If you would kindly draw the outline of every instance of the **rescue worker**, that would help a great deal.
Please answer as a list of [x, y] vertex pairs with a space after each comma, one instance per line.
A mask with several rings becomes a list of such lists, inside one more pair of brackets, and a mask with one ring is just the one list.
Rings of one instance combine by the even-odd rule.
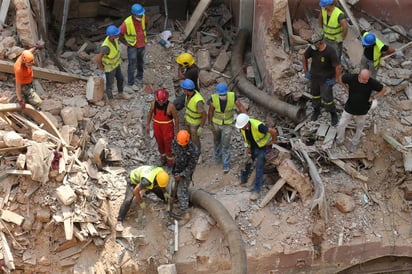
[[190, 134], [187, 130], [180, 130], [177, 135], [172, 144], [172, 150], [175, 157], [175, 164], [172, 171], [175, 181], [177, 185], [177, 197], [179, 201], [180, 205], [181, 214], [179, 214], [181, 218], [181, 226], [188, 222], [190, 218], [189, 205], [189, 192], [188, 188], [192, 178], [200, 152], [195, 144], [191, 141]]
[[223, 164], [223, 172], [228, 174], [230, 166], [230, 157], [231, 139], [233, 128], [235, 109], [235, 105], [241, 113], [246, 113], [246, 109], [236, 96], [234, 92], [228, 90], [227, 84], [222, 82], [216, 85], [216, 93], [211, 95], [211, 99], [208, 100], [209, 107], [208, 116], [208, 123], [213, 133], [214, 141], [214, 160], [216, 165], [221, 161]]
[[[373, 105], [375, 108], [377, 103], [376, 99], [384, 96], [386, 92], [386, 88], [376, 80], [372, 78], [368, 69], [362, 69], [359, 74], [344, 74], [342, 77], [342, 82], [346, 89], [345, 89], [348, 93], [348, 98], [345, 104], [344, 110], [343, 112], [337, 128], [337, 136], [336, 141], [338, 145], [343, 144], [345, 137], [345, 129], [353, 118], [356, 123], [356, 131], [351, 141], [351, 145], [349, 147], [349, 152], [355, 152], [359, 144], [363, 129], [367, 118], [367, 114]], [[373, 91], [377, 92], [372, 96]]]
[[140, 191], [145, 190], [155, 193], [157, 197], [166, 202], [170, 197], [169, 193], [166, 192], [166, 187], [169, 182], [169, 174], [162, 168], [153, 166], [143, 165], [131, 171], [126, 179], [127, 183], [126, 188], [125, 197], [119, 211], [117, 219], [117, 223], [115, 229], [119, 232], [123, 231], [123, 227], [122, 223], [125, 218], [127, 213], [129, 210], [134, 197], [142, 210], [146, 208], [146, 204], [141, 196]]
[[[185, 79], [191, 79], [195, 85], [195, 90], [199, 91], [198, 80], [199, 73], [199, 69], [197, 65], [195, 63], [195, 59], [190, 53], [186, 52], [181, 54], [177, 57], [176, 61], [178, 64], [178, 77], [179, 81], [183, 81]], [[178, 111], [182, 109], [183, 109], [185, 100], [185, 94], [183, 93], [178, 93], [176, 94], [176, 98], [174, 101], [175, 106]]]
[[253, 201], [259, 199], [261, 189], [263, 185], [263, 180], [265, 161], [265, 155], [271, 151], [271, 147], [276, 141], [277, 137], [277, 133], [276, 129], [269, 127], [260, 121], [249, 117], [246, 113], [242, 113], [237, 116], [235, 125], [240, 131], [242, 135], [247, 146], [247, 154], [251, 155], [253, 161], [257, 160], [256, 161], [256, 175], [252, 194], [249, 199]]
[[375, 34], [367, 32], [365, 32], [362, 37], [362, 44], [364, 48], [363, 54], [361, 58], [361, 69], [368, 69], [370, 72], [372, 78], [376, 79], [380, 63], [383, 56], [389, 55], [395, 52], [395, 49], [384, 44], [381, 40], [377, 38]]
[[150, 130], [150, 123], [153, 118], [153, 127], [154, 135], [158, 145], [158, 150], [160, 154], [161, 158], [161, 164], [164, 165], [173, 166], [174, 162], [174, 158], [172, 153], [171, 146], [173, 139], [179, 128], [179, 121], [176, 109], [173, 103], [168, 100], [169, 94], [166, 89], [162, 88], [155, 91], [155, 100], [151, 102], [150, 109], [147, 116], [146, 133], [149, 134]]
[[[146, 32], [147, 19], [145, 14], [145, 10], [143, 6], [139, 4], [134, 4], [131, 8], [131, 15], [127, 17], [124, 21], [120, 26], [120, 41], [127, 46], [128, 64], [128, 85], [135, 91], [141, 90], [143, 87], [144, 61], [145, 46], [147, 41]], [[134, 74], [137, 69], [137, 75]]]
[[[308, 47], [302, 56], [302, 63], [306, 78], [310, 80], [311, 88], [313, 112], [311, 118], [312, 121], [316, 121], [321, 113], [321, 105], [323, 104], [326, 110], [331, 113], [331, 125], [335, 127], [338, 122], [338, 118], [334, 101], [333, 91], [332, 88], [335, 83], [340, 80], [341, 70], [341, 65], [334, 49], [326, 44], [323, 40], [323, 35], [316, 33], [311, 38], [312, 45]], [[309, 71], [308, 59], [312, 59]]]
[[118, 39], [119, 39], [120, 29], [114, 25], [109, 25], [106, 30], [106, 34], [107, 36], [101, 45], [99, 54], [96, 56], [96, 60], [99, 69], [105, 73], [106, 83], [105, 91], [106, 95], [107, 102], [111, 105], [113, 105], [113, 96], [112, 91], [114, 79], [116, 79], [118, 94], [119, 92], [119, 98], [127, 100], [132, 98], [124, 92], [124, 79], [121, 68], [121, 60], [119, 44]]
[[347, 35], [348, 29], [348, 25], [345, 14], [339, 8], [334, 5], [334, 0], [320, 0], [321, 11], [318, 18], [320, 26], [323, 30], [326, 44], [334, 48], [337, 54], [339, 59], [342, 57], [342, 44]]
[[[205, 109], [205, 103], [204, 99], [200, 93], [195, 89], [195, 85], [193, 81], [189, 79], [185, 79], [180, 86], [183, 90], [186, 96], [185, 99], [185, 113], [184, 117], [185, 121], [185, 126], [188, 130], [190, 134], [192, 142], [198, 147], [199, 153], [201, 153], [201, 145], [200, 138], [203, 133], [203, 128], [205, 124], [207, 119], [207, 115]], [[199, 156], [199, 163], [202, 163], [202, 158], [203, 157]]]
[[22, 109], [24, 109], [26, 103], [32, 104], [35, 108], [39, 108], [42, 102], [41, 98], [35, 91], [33, 84], [33, 71], [32, 67], [34, 64], [34, 51], [43, 47], [39, 45], [28, 50], [24, 50], [20, 56], [17, 59], [14, 65], [14, 70], [16, 86], [16, 94], [17, 100]]

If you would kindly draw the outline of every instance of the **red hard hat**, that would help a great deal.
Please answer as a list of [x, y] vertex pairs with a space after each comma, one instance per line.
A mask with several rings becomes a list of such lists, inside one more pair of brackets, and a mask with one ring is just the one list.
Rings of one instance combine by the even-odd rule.
[[163, 88], [161, 89], [159, 89], [155, 91], [155, 99], [158, 101], [163, 102], [167, 100], [168, 100], [169, 96], [169, 94], [167, 90]]

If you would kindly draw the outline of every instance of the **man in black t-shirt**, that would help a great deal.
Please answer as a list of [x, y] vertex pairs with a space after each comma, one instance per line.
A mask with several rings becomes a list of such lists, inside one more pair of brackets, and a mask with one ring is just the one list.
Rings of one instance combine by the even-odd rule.
[[[356, 123], [356, 132], [352, 139], [352, 144], [349, 150], [352, 152], [356, 150], [358, 144], [366, 121], [368, 111], [371, 107], [372, 101], [385, 95], [386, 89], [383, 85], [376, 80], [370, 77], [370, 71], [366, 69], [362, 69], [359, 74], [346, 74], [342, 76], [342, 83], [349, 95], [347, 100], [340, 120], [337, 129], [337, 136], [336, 141], [338, 145], [342, 144], [344, 142], [345, 134], [345, 129], [353, 117]], [[371, 97], [373, 91], [378, 92]]]
[[[341, 66], [335, 50], [323, 41], [323, 35], [315, 33], [311, 39], [312, 45], [308, 47], [302, 56], [302, 61], [305, 77], [311, 81], [312, 104], [314, 111], [311, 117], [311, 121], [316, 121], [320, 114], [321, 105], [323, 105], [326, 111], [331, 112], [331, 122], [332, 126], [336, 125], [338, 121], [332, 88], [335, 83], [339, 81], [341, 74]], [[309, 71], [308, 59], [311, 59], [311, 65]]]

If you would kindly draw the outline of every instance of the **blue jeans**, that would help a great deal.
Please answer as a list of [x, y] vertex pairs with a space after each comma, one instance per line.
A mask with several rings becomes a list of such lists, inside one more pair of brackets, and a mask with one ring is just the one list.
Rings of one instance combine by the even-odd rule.
[[145, 47], [139, 48], [131, 47], [127, 47], [128, 63], [128, 85], [133, 85], [135, 81], [135, 71], [137, 68], [137, 73], [136, 78], [141, 81], [143, 78], [143, 73], [144, 57]]
[[105, 72], [106, 80], [106, 94], [108, 98], [109, 99], [113, 99], [112, 89], [114, 80], [116, 78], [118, 92], [121, 93], [123, 92], [123, 86], [124, 78], [121, 70], [121, 66], [120, 65], [110, 72]]
[[231, 135], [233, 130], [233, 126], [231, 125], [218, 125], [213, 123], [212, 126], [213, 126], [212, 131], [213, 129], [214, 143], [214, 159], [217, 164], [221, 159], [223, 164], [223, 169], [228, 169], [230, 165], [230, 159], [231, 139]]
[[254, 189], [253, 191], [258, 193], [260, 192], [263, 185], [264, 168], [265, 164], [265, 155], [272, 149], [269, 147], [265, 147], [261, 148], [256, 148], [252, 153], [252, 159], [255, 160], [256, 158], [256, 176], [254, 185]]

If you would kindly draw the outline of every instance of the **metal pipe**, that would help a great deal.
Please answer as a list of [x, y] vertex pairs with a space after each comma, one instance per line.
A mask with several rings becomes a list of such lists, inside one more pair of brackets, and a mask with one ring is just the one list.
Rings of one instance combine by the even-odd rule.
[[167, 29], [168, 15], [168, 9], [167, 0], [164, 0], [165, 17], [164, 27], [163, 30], [166, 30]]
[[245, 29], [240, 29], [232, 53], [231, 63], [232, 75], [239, 73], [235, 82], [241, 93], [258, 104], [268, 109], [281, 115], [289, 118], [296, 122], [302, 122], [306, 117], [306, 112], [304, 108], [294, 105], [292, 105], [280, 100], [276, 96], [272, 96], [261, 90], [260, 90], [247, 79], [242, 69], [243, 65], [243, 57], [245, 46], [249, 36], [249, 31]]
[[64, 6], [62, 16], [62, 21], [59, 39], [57, 49], [57, 55], [61, 55], [60, 54], [62, 50], [63, 49], [65, 36], [66, 26], [68, 16], [70, 0], [65, 0], [64, 2]]
[[205, 191], [200, 189], [194, 189], [189, 189], [191, 202], [196, 205], [205, 209], [216, 221], [222, 229], [229, 245], [229, 249], [231, 257], [232, 273], [235, 274], [247, 274], [247, 258], [243, 240], [240, 233], [238, 227], [227, 210], [219, 201], [215, 199]]

